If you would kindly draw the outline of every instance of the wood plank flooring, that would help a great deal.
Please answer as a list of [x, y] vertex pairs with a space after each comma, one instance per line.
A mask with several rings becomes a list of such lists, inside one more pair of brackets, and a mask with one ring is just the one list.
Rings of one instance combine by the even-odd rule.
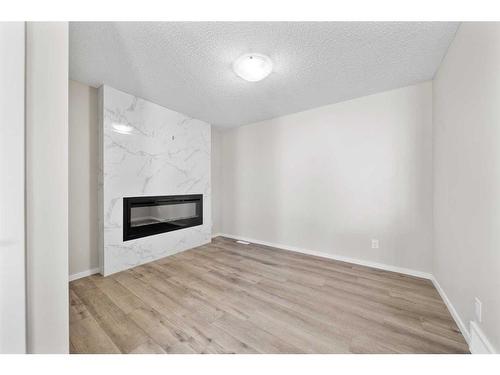
[[96, 275], [70, 282], [70, 353], [468, 353], [468, 346], [431, 281], [404, 275], [257, 245], [241, 245], [230, 239], [218, 237], [209, 244], [106, 277]]

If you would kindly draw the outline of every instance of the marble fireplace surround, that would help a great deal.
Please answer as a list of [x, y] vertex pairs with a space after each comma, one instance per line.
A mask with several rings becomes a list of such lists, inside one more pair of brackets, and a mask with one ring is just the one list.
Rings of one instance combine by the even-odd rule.
[[[189, 117], [134, 96], [106, 86], [101, 86], [98, 91], [99, 99], [99, 215], [99, 250], [101, 274], [105, 276], [191, 248], [210, 242], [211, 238], [211, 192], [210, 179], [211, 129], [209, 124]], [[203, 194], [203, 225], [131, 240], [123, 242], [123, 197], [142, 196], [173, 195], [177, 194]]]

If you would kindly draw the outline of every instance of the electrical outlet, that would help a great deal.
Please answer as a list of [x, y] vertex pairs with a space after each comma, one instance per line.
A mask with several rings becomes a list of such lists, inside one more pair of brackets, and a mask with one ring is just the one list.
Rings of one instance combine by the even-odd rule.
[[372, 239], [371, 241], [371, 245], [372, 249], [378, 249], [379, 247], [379, 240], [377, 239]]
[[475, 316], [478, 323], [481, 323], [482, 319], [482, 304], [480, 300], [476, 297], [475, 300]]

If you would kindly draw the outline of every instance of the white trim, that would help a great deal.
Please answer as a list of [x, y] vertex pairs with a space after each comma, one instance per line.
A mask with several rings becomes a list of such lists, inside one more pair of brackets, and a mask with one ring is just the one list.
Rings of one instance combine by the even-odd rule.
[[212, 237], [221, 236], [237, 240], [240, 240], [248, 242], [277, 248], [289, 251], [297, 252], [309, 255], [321, 257], [336, 260], [379, 269], [413, 276], [431, 280], [433, 279], [432, 274], [426, 272], [400, 267], [369, 261], [352, 258], [334, 254], [300, 248], [298, 247], [262, 241], [245, 237], [234, 235], [220, 233]]
[[434, 276], [432, 276], [431, 280], [441, 297], [460, 330], [466, 341], [470, 345], [470, 334], [466, 326], [460, 317], [444, 290]]
[[470, 323], [470, 338], [469, 347], [472, 354], [497, 354], [494, 348], [484, 333], [476, 322], [472, 321]]
[[219, 233], [213, 233], [211, 236], [212, 239], [220, 236], [224, 236], [223, 234]]
[[73, 274], [69, 276], [69, 281], [77, 280], [78, 279], [96, 274], [100, 273], [100, 268], [98, 267], [96, 268], [90, 269], [88, 270]]

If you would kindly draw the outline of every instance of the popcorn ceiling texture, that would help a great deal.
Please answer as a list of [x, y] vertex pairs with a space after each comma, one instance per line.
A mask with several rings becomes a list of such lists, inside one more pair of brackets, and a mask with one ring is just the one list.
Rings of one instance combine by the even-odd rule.
[[[404, 86], [432, 79], [458, 27], [459, 23], [437, 22], [188, 22], [112, 22], [70, 23], [70, 78], [96, 87], [106, 84], [174, 110], [219, 126], [237, 126]], [[232, 62], [241, 55], [250, 52], [259, 52], [269, 55], [274, 63], [274, 72], [263, 81], [254, 83], [244, 81], [232, 71]]]

